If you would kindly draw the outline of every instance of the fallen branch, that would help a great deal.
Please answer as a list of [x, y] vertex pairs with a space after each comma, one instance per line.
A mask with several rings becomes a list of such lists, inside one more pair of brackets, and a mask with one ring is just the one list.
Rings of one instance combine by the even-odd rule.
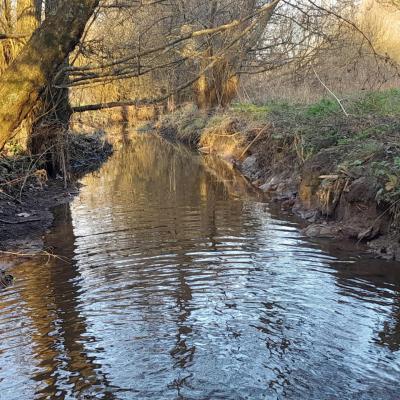
[[27, 35], [18, 34], [14, 34], [0, 33], [0, 40], [15, 39], [23, 39], [27, 37]]
[[32, 218], [34, 219], [25, 220], [15, 221], [11, 221], [0, 219], [0, 223], [9, 224], [22, 224], [32, 222], [36, 222], [41, 221], [41, 218]]
[[320, 178], [318, 179], [330, 179], [337, 180], [339, 177], [339, 175], [322, 175], [318, 177]]

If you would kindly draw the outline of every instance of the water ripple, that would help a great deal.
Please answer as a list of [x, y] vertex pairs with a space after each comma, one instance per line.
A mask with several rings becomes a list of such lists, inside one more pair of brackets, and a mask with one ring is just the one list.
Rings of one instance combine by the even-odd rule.
[[[71, 261], [68, 265], [57, 259], [47, 264], [22, 263], [12, 270], [17, 279], [15, 286], [0, 293], [0, 387], [1, 399], [236, 399], [398, 399], [400, 368], [400, 266], [353, 259], [348, 264], [346, 255], [328, 253], [302, 236], [295, 222], [281, 219], [269, 211], [268, 205], [249, 198], [242, 200], [230, 195], [227, 187], [210, 174], [199, 159], [188, 152], [152, 138], [144, 137], [135, 140], [132, 146], [114, 155], [98, 174], [85, 178], [81, 194], [72, 205], [58, 208], [55, 228], [46, 238], [46, 244]], [[233, 176], [229, 180], [239, 187], [241, 178], [228, 171]]]

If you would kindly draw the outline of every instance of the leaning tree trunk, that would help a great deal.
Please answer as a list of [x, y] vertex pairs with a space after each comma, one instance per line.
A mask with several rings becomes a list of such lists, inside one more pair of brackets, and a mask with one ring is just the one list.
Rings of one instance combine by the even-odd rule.
[[[22, 50], [32, 35], [39, 26], [41, 21], [41, 17], [39, 11], [41, 7], [41, 4], [39, 5], [37, 0], [16, 0], [16, 19], [14, 33], [22, 37], [13, 40], [12, 56], [9, 64], [15, 59]], [[29, 142], [33, 128], [33, 124], [36, 119], [36, 114], [34, 110], [23, 121], [13, 135], [12, 143], [20, 150], [24, 151], [28, 151]]]
[[6, 70], [2, 76], [0, 87], [0, 150], [11, 137], [13, 132], [33, 108], [42, 94], [44, 89], [53, 79], [58, 69], [79, 41], [83, 33], [85, 26], [98, 4], [100, 0], [72, 0], [64, 1], [55, 14], [46, 19], [41, 26], [33, 35], [20, 54]]
[[[56, 81], [49, 82], [40, 97], [34, 111], [36, 118], [32, 126], [32, 130], [28, 144], [30, 154], [42, 154], [46, 153], [46, 166], [49, 173], [61, 171], [66, 179], [67, 173], [66, 167], [68, 163], [67, 139], [69, 122], [72, 112], [69, 101], [69, 93], [67, 88], [60, 88], [56, 86], [65, 83], [66, 77], [65, 73], [58, 72]], [[57, 10], [61, 6], [62, 0], [45, 0], [45, 17], [46, 19], [57, 14]], [[68, 66], [68, 55], [60, 68], [62, 69]]]
[[[49, 117], [50, 120], [57, 121], [64, 126], [68, 125], [72, 112], [69, 101], [69, 92], [67, 88], [60, 88], [56, 85], [65, 84], [67, 80], [66, 73], [58, 73], [57, 81], [51, 82], [44, 94], [43, 101], [46, 106], [46, 113]], [[59, 8], [64, 0], [45, 0], [45, 13], [46, 19], [53, 15], [56, 15]], [[69, 66], [68, 55], [61, 67], [65, 68]]]

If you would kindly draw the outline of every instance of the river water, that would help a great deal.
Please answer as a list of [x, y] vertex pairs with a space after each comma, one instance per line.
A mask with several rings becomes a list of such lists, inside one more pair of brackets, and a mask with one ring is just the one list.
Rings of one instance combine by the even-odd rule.
[[215, 160], [208, 160], [149, 136], [133, 138], [132, 143], [116, 153], [97, 173], [84, 177], [80, 194], [71, 204], [57, 208], [55, 225], [44, 241], [61, 258], [18, 264], [10, 270], [17, 278], [14, 286], [0, 292], [0, 396], [1, 400], [28, 399], [308, 399], [400, 399], [400, 269], [398, 265], [358, 258], [323, 248], [324, 244], [312, 243], [303, 237], [295, 221], [275, 213], [272, 207], [253, 194], [243, 194], [244, 181], [221, 168], [219, 176], [213, 173]]

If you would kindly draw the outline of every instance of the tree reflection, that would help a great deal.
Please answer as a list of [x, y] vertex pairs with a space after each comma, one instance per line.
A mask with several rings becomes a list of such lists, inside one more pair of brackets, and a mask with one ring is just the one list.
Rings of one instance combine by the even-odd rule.
[[[79, 398], [110, 398], [124, 388], [136, 398], [185, 398], [188, 393], [209, 398], [241, 398], [247, 395], [303, 398], [314, 387], [318, 392], [321, 382], [333, 379], [335, 391], [351, 381], [358, 389], [358, 374], [353, 368], [356, 362], [365, 362], [371, 350], [378, 352], [382, 348], [371, 343], [372, 334], [378, 343], [396, 352], [399, 346], [399, 298], [393, 299], [400, 280], [398, 276], [359, 264], [332, 263], [337, 260], [303, 239], [295, 226], [271, 217], [264, 204], [241, 201], [243, 194], [247, 193], [247, 184], [223, 163], [207, 158], [205, 167], [188, 149], [173, 146], [156, 137], [131, 137], [132, 144], [118, 152], [103, 167], [100, 173], [84, 177], [82, 193], [71, 206], [72, 220], [68, 208], [62, 209], [59, 224], [47, 238], [47, 246], [53, 246], [56, 253], [75, 260], [70, 266], [54, 259], [50, 266], [26, 266], [23, 272], [29, 278], [23, 292], [38, 333], [34, 338], [36, 355], [41, 367], [34, 377], [43, 384], [40, 396], [59, 394]], [[384, 302], [387, 322], [373, 331], [380, 301]]]
[[[110, 385], [105, 375], [101, 372], [102, 366], [96, 361], [97, 356], [89, 355], [85, 344], [95, 342], [96, 338], [88, 334], [85, 318], [79, 313], [80, 305], [79, 293], [81, 289], [79, 282], [81, 278], [75, 264], [64, 261], [73, 259], [74, 245], [75, 240], [72, 227], [69, 206], [64, 206], [58, 209], [56, 219], [58, 224], [46, 238], [46, 246], [51, 248], [59, 258], [53, 258], [47, 263], [40, 265], [28, 263], [21, 264], [18, 268], [20, 274], [25, 276], [27, 284], [21, 288], [21, 296], [25, 301], [33, 324], [37, 333], [32, 336], [35, 353], [35, 359], [39, 361], [40, 369], [32, 378], [41, 383], [40, 388], [37, 394], [40, 398], [47, 396], [61, 398], [72, 396], [79, 398], [84, 394], [90, 395], [97, 393], [97, 398], [114, 399], [114, 395], [108, 391]], [[97, 352], [101, 353], [102, 349], [97, 347]]]

